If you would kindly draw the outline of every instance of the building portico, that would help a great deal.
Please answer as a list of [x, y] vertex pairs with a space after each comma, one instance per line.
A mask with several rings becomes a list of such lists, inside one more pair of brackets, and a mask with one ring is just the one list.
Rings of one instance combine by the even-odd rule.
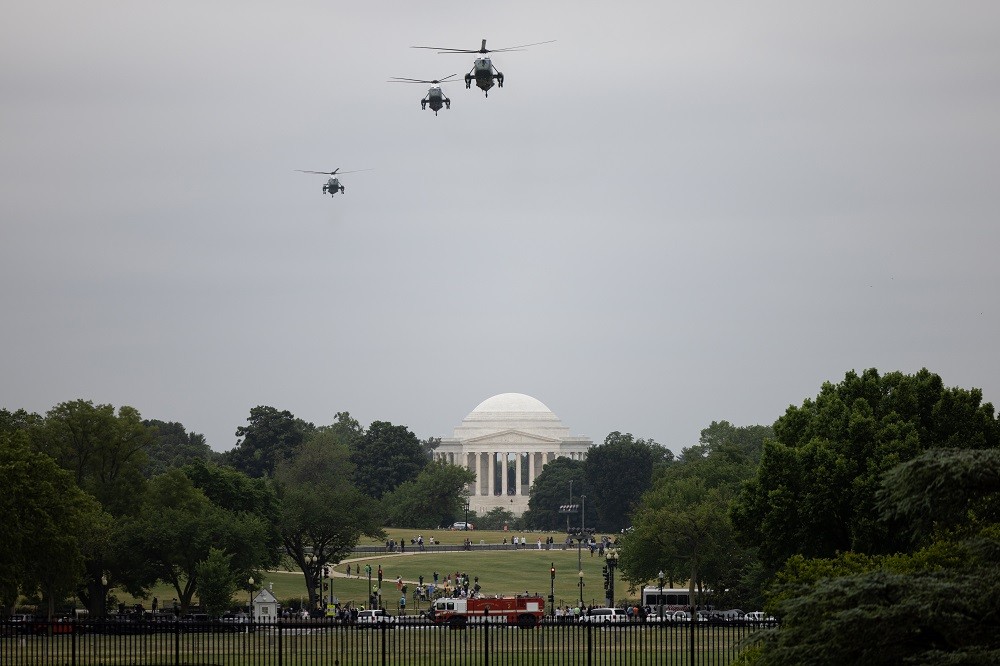
[[465, 467], [476, 474], [476, 479], [468, 488], [470, 507], [480, 514], [501, 506], [519, 516], [527, 510], [529, 491], [545, 464], [561, 456], [583, 461], [593, 441], [583, 436], [571, 436], [567, 427], [540, 401], [524, 394], [506, 393], [489, 398], [478, 405], [455, 429], [453, 437], [442, 439], [434, 454], [436, 459]]

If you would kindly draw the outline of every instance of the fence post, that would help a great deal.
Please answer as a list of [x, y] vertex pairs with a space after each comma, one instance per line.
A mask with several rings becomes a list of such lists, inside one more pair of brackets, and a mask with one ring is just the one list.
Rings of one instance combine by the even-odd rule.
[[278, 666], [282, 666], [283, 655], [282, 644], [282, 624], [276, 620], [274, 626], [277, 630]]
[[486, 621], [483, 626], [484, 632], [484, 666], [489, 666], [490, 660], [489, 661], [490, 653], [490, 633], [489, 631], [490, 625], [489, 621], [488, 608], [485, 615]]
[[71, 662], [73, 666], [76, 666], [77, 660], [77, 637], [78, 623], [78, 619], [74, 618], [73, 622], [72, 631], [72, 651]]
[[592, 629], [593, 623], [587, 621], [586, 625], [587, 629], [586, 633], [587, 643], [587, 666], [592, 666], [593, 662], [593, 654], [592, 633]]
[[180, 666], [180, 623], [175, 615], [174, 628], [174, 638], [175, 656], [174, 660], [175, 666]]
[[386, 666], [387, 662], [387, 636], [388, 622], [380, 622], [381, 632], [381, 662], [382, 666]]

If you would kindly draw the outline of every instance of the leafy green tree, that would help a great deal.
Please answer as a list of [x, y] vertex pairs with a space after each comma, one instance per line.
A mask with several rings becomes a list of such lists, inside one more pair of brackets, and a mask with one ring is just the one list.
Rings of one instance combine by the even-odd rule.
[[303, 572], [310, 608], [315, 608], [322, 567], [328, 564], [336, 564], [351, 552], [362, 536], [381, 539], [385, 537], [378, 502], [360, 492], [351, 482], [354, 473], [350, 452], [334, 433], [318, 432], [310, 438], [294, 458], [280, 463], [275, 474], [275, 484], [280, 506], [278, 525], [286, 552]]
[[560, 530], [569, 527], [568, 519], [579, 521], [579, 517], [571, 518], [559, 513], [560, 506], [570, 502], [570, 488], [575, 488], [578, 493], [583, 491], [585, 480], [584, 461], [573, 460], [567, 457], [558, 457], [544, 465], [531, 487], [528, 505], [528, 509], [522, 517], [524, 523], [529, 529], [548, 530]]
[[33, 440], [40, 450], [47, 453], [72, 474], [77, 486], [98, 500], [104, 512], [114, 518], [115, 522], [103, 522], [88, 533], [84, 543], [85, 571], [78, 597], [95, 616], [103, 615], [103, 603], [109, 589], [121, 585], [134, 589], [142, 586], [143, 581], [134, 579], [133, 574], [142, 566], [134, 561], [135, 553], [123, 548], [120, 538], [118, 521], [136, 511], [145, 490], [146, 481], [143, 472], [147, 463], [147, 453], [154, 441], [153, 431], [145, 426], [138, 411], [130, 406], [122, 406], [117, 411], [110, 405], [94, 405], [91, 401], [77, 400], [61, 403], [48, 411], [41, 427], [31, 430]]
[[89, 401], [78, 400], [59, 404], [47, 413], [42, 433], [36, 438], [42, 451], [50, 455], [65, 469], [69, 470], [80, 488], [94, 496], [109, 513], [117, 517], [128, 513], [135, 507], [135, 498], [141, 494], [145, 482], [142, 472], [147, 460], [147, 452], [153, 441], [153, 432], [144, 425], [137, 410], [128, 406], [121, 406], [116, 414], [112, 405], [95, 405]]
[[708, 579], [713, 589], [725, 589], [727, 576], [730, 581], [737, 579], [735, 573], [739, 568], [735, 556], [733, 531], [728, 515], [731, 491], [724, 487], [707, 487], [702, 479], [693, 477], [662, 483], [644, 496], [633, 517], [633, 531], [620, 540], [621, 552], [620, 564], [623, 577], [637, 587], [657, 578], [659, 571], [663, 571], [669, 581], [688, 580], [691, 594]]
[[983, 402], [979, 389], [946, 388], [939, 377], [924, 369], [914, 375], [891, 373], [881, 376], [873, 368], [860, 375], [850, 371], [839, 385], [824, 384], [817, 398], [789, 408], [774, 426], [774, 439], [766, 441], [757, 473], [747, 484], [733, 509], [733, 521], [746, 542], [757, 547], [764, 562], [773, 571], [792, 555], [800, 553], [810, 557], [827, 557], [850, 550], [866, 553], [885, 553], [905, 549], [909, 543], [901, 523], [880, 521], [875, 499], [882, 475], [898, 463], [909, 460], [931, 448], [944, 447], [974, 449], [996, 448], [1000, 440], [1000, 427], [991, 404]]
[[475, 474], [465, 468], [440, 461], [430, 463], [420, 471], [415, 480], [405, 482], [384, 496], [382, 502], [383, 512], [390, 525], [429, 529], [452, 523], [463, 510], [466, 486], [475, 480]]
[[241, 577], [275, 561], [275, 554], [270, 540], [271, 524], [264, 517], [249, 512], [228, 510], [215, 504], [179, 469], [174, 468], [152, 479], [141, 507], [141, 513], [131, 524], [129, 543], [139, 552], [155, 576], [174, 587], [182, 609], [186, 610], [199, 588], [198, 565], [207, 559], [213, 546], [230, 556], [230, 565]]
[[206, 559], [196, 565], [196, 572], [199, 582], [199, 598], [207, 613], [212, 617], [220, 617], [232, 604], [232, 598], [238, 587], [236, 581], [236, 575], [231, 566], [232, 556], [219, 549], [212, 547]]
[[951, 664], [985, 664], [1000, 661], [1000, 621], [994, 609], [1000, 594], [1000, 517], [996, 510], [1000, 496], [1000, 450], [950, 450], [931, 450], [890, 470], [884, 477], [878, 499], [885, 518], [904, 519], [906, 530], [921, 547], [914, 552], [889, 555], [842, 553], [833, 558], [791, 557], [776, 577], [769, 605], [783, 620], [781, 628], [770, 632], [757, 648], [751, 663], [763, 664], [920, 663]]
[[237, 428], [236, 435], [239, 439], [235, 448], [226, 453], [227, 460], [232, 467], [254, 478], [274, 475], [275, 468], [280, 462], [294, 457], [305, 440], [315, 429], [314, 425], [298, 419], [288, 410], [280, 411], [270, 406], [258, 406], [251, 409], [248, 419], [248, 425]]
[[160, 474], [173, 467], [180, 467], [197, 460], [206, 461], [218, 459], [222, 456], [212, 451], [206, 442], [204, 435], [187, 432], [181, 423], [155, 420], [147, 420], [142, 423], [154, 432], [154, 439], [148, 451], [148, 462], [145, 472], [147, 479]]
[[414, 480], [418, 474], [429, 462], [419, 439], [406, 427], [380, 421], [374, 421], [362, 437], [358, 439], [352, 452], [352, 461], [355, 467], [354, 482], [357, 488], [376, 499], [380, 499], [406, 481]]
[[[577, 491], [577, 495], [587, 495], [587, 513], [597, 516], [593, 523], [599, 531], [617, 531], [628, 526], [629, 516], [642, 494], [651, 487], [655, 472], [673, 462], [673, 453], [650, 439], [637, 439], [630, 433], [623, 434], [616, 431], [608, 435], [603, 444], [589, 449], [585, 463], [585, 488]], [[588, 528], [591, 523], [588, 517]]]
[[85, 576], [83, 543], [94, 528], [108, 519], [94, 498], [80, 490], [66, 470], [60, 468], [52, 458], [32, 449], [26, 432], [0, 432], [0, 476], [4, 481], [4, 493], [0, 493], [0, 536], [0, 594], [11, 607], [18, 594], [31, 594], [38, 590], [46, 604], [49, 618], [53, 616], [56, 602], [74, 592]]
[[494, 507], [488, 511], [482, 516], [477, 518], [473, 523], [478, 529], [493, 530], [503, 530], [505, 526], [511, 529], [519, 529], [521, 521], [516, 518], [512, 512], [502, 507]]
[[957, 530], [969, 525], [1000, 524], [1000, 450], [932, 449], [905, 463], [898, 465], [884, 475], [877, 498], [878, 506], [884, 519], [905, 524], [918, 545], [929, 543], [943, 531]]

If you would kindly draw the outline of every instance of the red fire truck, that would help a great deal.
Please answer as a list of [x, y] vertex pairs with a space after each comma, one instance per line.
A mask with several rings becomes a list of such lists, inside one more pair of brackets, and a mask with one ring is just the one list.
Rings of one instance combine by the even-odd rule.
[[462, 628], [468, 623], [497, 623], [515, 625], [521, 628], [534, 628], [544, 617], [544, 599], [540, 596], [518, 596], [513, 597], [495, 596], [464, 599], [460, 598], [439, 598], [434, 602], [429, 615], [430, 619], [437, 624], [446, 624], [453, 628]]

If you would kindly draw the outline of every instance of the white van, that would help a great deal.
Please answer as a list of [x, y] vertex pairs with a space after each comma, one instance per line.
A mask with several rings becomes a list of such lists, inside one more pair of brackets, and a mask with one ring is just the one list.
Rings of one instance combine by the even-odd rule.
[[627, 622], [627, 614], [624, 610], [617, 608], [595, 608], [590, 610], [588, 614], [581, 616], [580, 621], [584, 623], [608, 624], [617, 623], [623, 623]]

